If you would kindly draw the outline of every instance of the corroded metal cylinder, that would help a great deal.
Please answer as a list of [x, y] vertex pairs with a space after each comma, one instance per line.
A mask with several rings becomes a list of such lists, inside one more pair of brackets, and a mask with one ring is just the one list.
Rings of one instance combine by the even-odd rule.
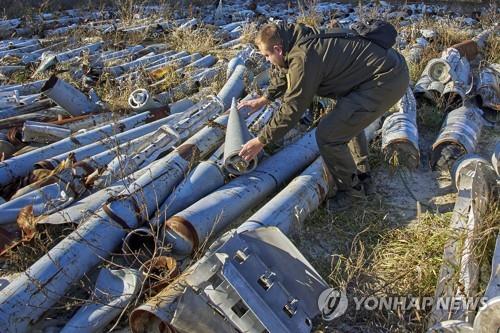
[[410, 87], [405, 94], [396, 105], [398, 111], [392, 114], [386, 118], [382, 127], [382, 147], [386, 160], [391, 160], [396, 153], [400, 162], [411, 168], [416, 168], [419, 163], [418, 131], [416, 121], [416, 102]]
[[477, 144], [483, 124], [482, 111], [478, 108], [474, 106], [463, 106], [448, 113], [439, 133], [438, 137], [432, 146], [431, 165], [432, 169], [446, 169], [451, 170], [452, 163], [461, 156], [467, 153], [473, 153], [476, 149]]
[[477, 98], [479, 105], [485, 112], [485, 116], [490, 120], [496, 121], [500, 120], [500, 73], [492, 66], [490, 67], [484, 67], [480, 72], [476, 90], [477, 94]]

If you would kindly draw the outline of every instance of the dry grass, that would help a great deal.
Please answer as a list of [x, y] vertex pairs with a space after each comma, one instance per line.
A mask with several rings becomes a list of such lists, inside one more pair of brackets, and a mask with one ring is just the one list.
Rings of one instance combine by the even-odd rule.
[[73, 224], [57, 225], [43, 224], [45, 225], [38, 225], [34, 237], [29, 241], [13, 248], [7, 252], [0, 258], [3, 263], [2, 271], [7, 274], [24, 271], [44, 255], [68, 235], [77, 228]]
[[421, 218], [419, 222], [404, 228], [395, 229], [382, 236], [381, 241], [374, 249], [370, 272], [382, 281], [390, 281], [397, 277], [397, 282], [388, 286], [391, 293], [398, 295], [406, 295], [429, 296], [433, 295], [439, 273], [439, 268], [442, 263], [442, 256], [445, 243], [450, 236], [449, 225], [452, 213], [440, 214], [425, 213]]
[[302, 2], [300, 1], [298, 2], [299, 8], [299, 14], [297, 17], [297, 23], [301, 23], [312, 27], [319, 28], [323, 20], [323, 15], [315, 9], [318, 2], [317, 0], [307, 0]]
[[495, 64], [493, 63], [499, 64], [500, 62], [500, 38], [497, 34], [497, 36], [492, 35], [488, 38], [486, 48], [484, 54], [484, 61], [490, 64]]
[[[433, 297], [443, 260], [443, 251], [446, 243], [452, 236], [456, 239], [463, 239], [464, 233], [450, 232], [449, 225], [452, 213], [438, 214], [424, 213], [418, 221], [408, 225], [401, 224], [397, 217], [391, 216], [390, 209], [377, 199], [371, 202], [359, 202], [352, 211], [331, 217], [323, 209], [314, 213], [306, 223], [303, 232], [295, 238], [295, 243], [323, 276], [328, 276], [329, 282], [334, 288], [347, 288], [348, 297], [393, 296]], [[371, 332], [421, 332], [425, 330], [429, 309], [405, 311], [401, 312], [384, 310], [369, 311], [365, 310], [355, 311], [352, 299], [348, 311], [339, 319], [328, 324], [320, 323], [316, 329], [325, 332], [336, 332], [343, 327]], [[497, 235], [499, 230], [498, 221], [500, 213], [497, 203], [493, 203], [485, 216], [482, 228], [477, 234], [475, 253], [480, 263], [481, 270], [480, 281], [480, 293], [484, 292], [491, 270], [491, 260]]]
[[250, 23], [245, 23], [242, 28], [242, 43], [251, 43], [253, 44], [258, 31], [258, 29], [256, 23], [252, 22]]
[[167, 36], [165, 41], [173, 50], [182, 51], [186, 51], [190, 53], [194, 53], [197, 52], [203, 55], [208, 54], [215, 49], [218, 42], [214, 35], [214, 28], [207, 26], [200, 26], [196, 29], [188, 29], [176, 30]]

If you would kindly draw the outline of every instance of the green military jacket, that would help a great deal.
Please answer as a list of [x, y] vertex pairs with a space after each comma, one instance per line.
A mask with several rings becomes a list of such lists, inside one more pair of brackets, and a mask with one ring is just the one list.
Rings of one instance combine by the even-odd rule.
[[[401, 65], [401, 58], [394, 49], [387, 50], [361, 37], [345, 38], [315, 38], [304, 41], [307, 37], [320, 31], [301, 24], [297, 24], [278, 29], [283, 43], [285, 68], [272, 68], [270, 85], [264, 95], [269, 101], [282, 96], [282, 106], [259, 135], [259, 141], [265, 144], [272, 142], [276, 143], [297, 123], [315, 95], [333, 98], [340, 98], [357, 88], [367, 88], [371, 86], [384, 84], [384, 80], [392, 79], [387, 74], [393, 68]], [[372, 105], [366, 105], [366, 110], [371, 110]]]

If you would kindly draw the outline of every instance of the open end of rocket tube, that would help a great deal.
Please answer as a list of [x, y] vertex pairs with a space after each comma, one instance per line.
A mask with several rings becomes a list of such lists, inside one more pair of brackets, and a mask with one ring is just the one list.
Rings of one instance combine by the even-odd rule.
[[149, 228], [139, 228], [128, 233], [123, 241], [122, 252], [127, 255], [128, 260], [132, 262], [136, 260], [143, 263], [153, 257], [156, 252], [156, 244], [154, 232]]
[[429, 67], [429, 68], [428, 72], [430, 77], [434, 80], [442, 82], [446, 82], [449, 81], [451, 74], [451, 69], [449, 65], [449, 64], [444, 61], [440, 60], [435, 60]]
[[180, 273], [180, 268], [175, 258], [168, 256], [159, 256], [144, 262], [140, 269], [146, 277], [147, 276], [149, 288], [156, 292], [159, 292], [171, 283]]
[[245, 174], [250, 172], [254, 170], [257, 166], [258, 162], [258, 158], [255, 158], [250, 161], [247, 161], [240, 157], [237, 153], [232, 153], [225, 161], [224, 166], [227, 171], [232, 174], [237, 176]]
[[53, 88], [59, 79], [58, 80], [57, 76], [53, 75], [48, 79], [42, 87], [40, 91], [43, 92], [47, 91]]
[[147, 333], [151, 332], [170, 333], [177, 333], [177, 330], [168, 323], [163, 322], [160, 318], [150, 311], [142, 307], [139, 307], [132, 312], [129, 318], [129, 322], [132, 333]]
[[447, 106], [446, 110], [452, 110], [458, 107], [463, 104], [464, 101], [462, 96], [457, 92], [459, 91], [451, 91], [446, 93], [445, 94], [444, 92], [442, 96], [446, 106]]

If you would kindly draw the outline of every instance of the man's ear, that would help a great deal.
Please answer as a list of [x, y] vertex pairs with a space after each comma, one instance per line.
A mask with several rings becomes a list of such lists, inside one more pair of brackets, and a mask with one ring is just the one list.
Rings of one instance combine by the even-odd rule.
[[282, 45], [274, 45], [273, 47], [274, 51], [278, 53], [279, 55], [283, 55], [283, 49]]

